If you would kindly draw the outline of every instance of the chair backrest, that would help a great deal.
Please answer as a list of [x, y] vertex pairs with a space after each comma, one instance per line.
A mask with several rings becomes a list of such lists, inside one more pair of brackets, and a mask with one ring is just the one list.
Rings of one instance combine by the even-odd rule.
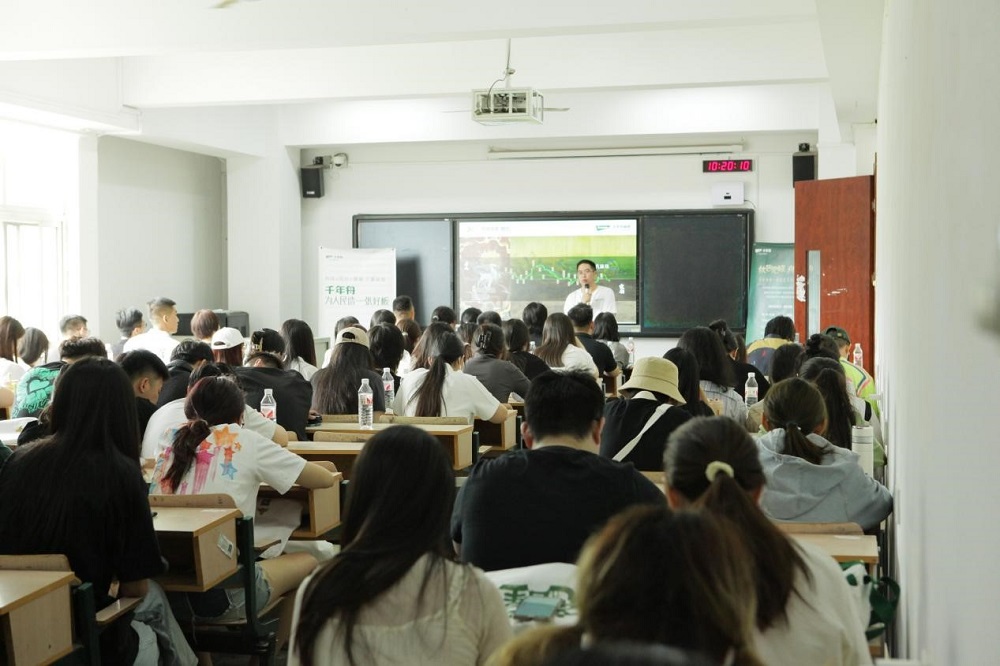
[[470, 425], [470, 419], [463, 417], [424, 417], [410, 416], [394, 415], [386, 418], [383, 422], [389, 422], [395, 424], [428, 425]]
[[313, 434], [313, 442], [342, 442], [365, 443], [371, 436], [371, 430], [367, 433], [342, 433], [334, 432], [318, 431]]
[[322, 421], [325, 423], [353, 423], [358, 421], [358, 414], [322, 414]]
[[23, 570], [46, 571], [70, 571], [71, 567], [66, 556], [61, 554], [33, 554], [31, 555], [0, 555], [0, 570]]
[[851, 522], [778, 522], [776, 524], [779, 529], [788, 534], [825, 534], [848, 535], [861, 535], [864, 533], [859, 524]]
[[212, 493], [212, 494], [178, 495], [149, 495], [149, 502], [151, 507], [161, 506], [166, 507], [222, 508], [237, 509], [235, 501], [230, 495], [223, 493]]

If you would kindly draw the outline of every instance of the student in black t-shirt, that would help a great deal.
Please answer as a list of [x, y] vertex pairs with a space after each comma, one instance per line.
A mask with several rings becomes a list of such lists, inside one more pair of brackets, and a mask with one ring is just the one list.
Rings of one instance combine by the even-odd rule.
[[156, 404], [161, 390], [169, 375], [167, 367], [157, 355], [147, 350], [141, 349], [123, 353], [118, 359], [119, 364], [128, 376], [132, 384], [135, 395], [135, 400], [139, 422], [140, 438], [144, 435], [146, 427], [152, 415], [156, 410]]
[[169, 377], [164, 383], [156, 403], [158, 408], [168, 403], [186, 396], [191, 373], [196, 369], [207, 363], [215, 363], [212, 349], [207, 343], [197, 340], [184, 340], [175, 347], [171, 354], [171, 359], [167, 366]]
[[611, 400], [604, 406], [605, 425], [601, 435], [600, 454], [605, 457], [633, 463], [640, 471], [662, 471], [664, 450], [667, 440], [672, 432], [691, 418], [689, 413], [677, 407], [686, 403], [678, 387], [678, 371], [676, 366], [664, 358], [646, 357], [636, 361], [631, 377], [620, 389], [624, 399]]
[[529, 450], [516, 451], [494, 459], [484, 459], [477, 463], [457, 496], [451, 523], [451, 538], [459, 546], [461, 559], [489, 571], [552, 562], [574, 562], [586, 539], [616, 513], [635, 503], [661, 504], [665, 501], [662, 492], [630, 464], [613, 462], [596, 454], [603, 422], [604, 395], [592, 377], [585, 373], [548, 371], [534, 380], [526, 398], [522, 437]]
[[93, 584], [98, 609], [111, 602], [110, 585], [117, 578], [120, 597], [144, 597], [133, 613], [107, 628], [101, 635], [104, 663], [134, 663], [141, 634], [158, 636], [149, 647], [153, 653], [157, 646], [161, 663], [195, 664], [197, 659], [185, 641], [159, 587], [149, 579], [164, 572], [139, 463], [138, 428], [133, 389], [124, 371], [106, 358], [80, 358], [60, 373], [50, 410], [51, 437], [17, 449], [0, 472], [0, 554], [65, 553], [77, 578]]
[[589, 305], [581, 303], [572, 307], [567, 314], [571, 321], [577, 338], [591, 356], [602, 377], [617, 377], [622, 371], [609, 347], [602, 342], [593, 338], [594, 322], [593, 308]]
[[531, 380], [550, 369], [548, 365], [537, 356], [529, 351], [530, 338], [528, 329], [523, 321], [516, 319], [509, 319], [503, 323], [502, 327], [510, 357], [510, 361], [522, 371], [527, 378]]

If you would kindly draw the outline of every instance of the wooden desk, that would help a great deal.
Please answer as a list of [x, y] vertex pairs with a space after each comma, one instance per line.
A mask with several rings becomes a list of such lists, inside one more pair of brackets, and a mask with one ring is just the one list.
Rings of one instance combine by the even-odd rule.
[[488, 452], [499, 452], [514, 449], [517, 438], [517, 411], [510, 411], [506, 420], [500, 424], [478, 419], [474, 420], [473, 429], [479, 433], [480, 453], [484, 452], [483, 447], [488, 447]]
[[878, 563], [879, 556], [877, 538], [871, 535], [842, 535], [793, 533], [788, 535], [798, 541], [814, 544], [821, 548], [839, 562], [860, 561], [866, 564], [870, 568]]
[[[345, 478], [349, 478], [349, 468], [353, 465], [353, 461], [365, 441], [376, 433], [395, 425], [387, 423], [375, 423], [371, 429], [361, 429], [357, 423], [323, 423], [316, 426], [308, 427], [306, 432], [314, 434], [318, 432], [331, 433], [353, 441], [319, 442], [289, 444], [289, 450], [310, 460], [331, 460], [343, 474]], [[472, 464], [472, 425], [448, 425], [414, 424], [440, 440], [453, 463], [453, 469], [464, 469]], [[325, 450], [329, 455], [324, 455]]]
[[67, 571], [39, 571], [1, 570], [0, 575], [0, 645], [5, 651], [7, 664], [47, 664], [70, 653], [73, 648], [70, 591], [70, 585], [75, 580], [74, 573]]
[[[261, 485], [258, 497], [282, 498], [296, 500], [303, 505], [304, 509], [301, 526], [292, 533], [292, 539], [320, 539], [328, 532], [340, 524], [341, 520], [340, 493], [340, 485], [344, 475], [337, 471], [335, 484], [329, 488], [309, 489], [296, 485], [283, 495], [279, 494], [275, 489], [266, 484]], [[296, 442], [295, 445], [312, 444]], [[288, 446], [291, 450], [292, 443]]]
[[153, 522], [161, 552], [169, 564], [169, 571], [156, 579], [164, 589], [172, 591], [199, 592], [208, 590], [236, 572], [238, 565], [236, 547], [235, 521], [241, 515], [238, 510], [229, 508], [171, 507], [154, 506], [152, 510], [156, 513]]

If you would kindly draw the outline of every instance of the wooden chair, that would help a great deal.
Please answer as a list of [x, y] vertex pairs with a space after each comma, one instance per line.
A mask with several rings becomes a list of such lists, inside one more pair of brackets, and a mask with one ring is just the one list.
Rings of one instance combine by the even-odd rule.
[[851, 522], [778, 522], [775, 524], [782, 531], [788, 534], [822, 534], [845, 535], [863, 535], [864, 533], [859, 524]]
[[426, 417], [393, 415], [384, 415], [379, 422], [397, 424], [424, 425], [469, 425], [469, 419], [464, 417]]
[[[279, 619], [275, 610], [285, 597], [271, 599], [259, 613], [247, 615], [246, 620], [203, 620], [180, 623], [193, 649], [200, 652], [250, 655], [258, 657], [260, 665], [271, 666], [275, 664], [277, 641], [277, 630]], [[253, 516], [244, 516], [236, 519], [236, 543], [238, 558], [237, 572], [217, 586], [224, 588], [241, 587], [244, 592], [246, 608], [255, 608], [257, 604], [255, 569], [256, 552], [254, 546]], [[170, 506], [216, 508], [236, 508], [232, 496], [218, 493], [202, 495], [150, 495], [151, 506]]]
[[[74, 636], [74, 651], [62, 659], [59, 663], [80, 663], [96, 666], [101, 664], [99, 640], [100, 633], [109, 625], [133, 609], [141, 602], [140, 598], [120, 598], [100, 610], [96, 609], [94, 590], [90, 582], [82, 583], [78, 579], [71, 589], [71, 596]], [[43, 571], [72, 571], [66, 556], [61, 554], [37, 554], [35, 555], [0, 555], [0, 570]]]

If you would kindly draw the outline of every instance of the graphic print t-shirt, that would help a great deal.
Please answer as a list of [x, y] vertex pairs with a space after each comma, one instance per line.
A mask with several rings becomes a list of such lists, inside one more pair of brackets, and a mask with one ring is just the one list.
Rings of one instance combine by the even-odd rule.
[[54, 383], [60, 372], [67, 364], [61, 361], [56, 361], [30, 369], [19, 381], [12, 410], [13, 418], [38, 417], [41, 412], [50, 402]]

